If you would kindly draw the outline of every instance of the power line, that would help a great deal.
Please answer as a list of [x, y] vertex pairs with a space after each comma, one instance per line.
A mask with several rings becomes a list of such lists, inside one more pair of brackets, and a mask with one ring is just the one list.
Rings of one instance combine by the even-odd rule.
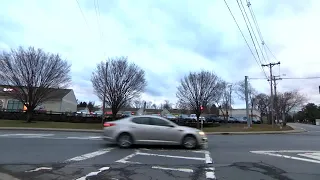
[[[320, 77], [291, 77], [287, 78], [279, 78], [281, 79], [296, 80], [301, 80], [316, 79], [320, 79]], [[250, 78], [248, 79], [257, 80], [267, 79], [269, 78], [264, 78], [260, 77], [262, 78]]]
[[261, 67], [259, 62], [258, 61], [251, 48], [242, 31], [237, 21], [230, 8], [227, 2], [225, 1], [227, 0], [224, 0], [225, 3], [228, 9], [236, 24], [240, 32], [248, 47], [250, 51], [258, 65], [261, 69], [265, 75], [267, 77], [266, 73], [262, 67]]
[[[103, 31], [101, 27], [100, 18], [100, 13], [99, 4], [99, 0], [94, 0], [95, 11], [96, 15], [96, 19], [98, 27], [99, 34], [100, 38], [100, 42], [103, 49]], [[104, 56], [106, 56], [106, 52], [104, 51], [103, 50]]]
[[89, 30], [90, 30], [90, 27], [86, 18], [83, 12], [78, 0], [76, 0], [77, 4], [79, 9], [86, 24]]
[[[239, 8], [241, 11], [241, 13], [243, 8], [244, 13], [246, 17], [245, 19], [244, 15], [243, 17], [247, 26], [248, 27], [246, 20], [247, 17], [247, 20], [248, 22], [253, 35], [257, 43], [258, 47], [261, 52], [261, 54], [262, 56], [266, 63], [267, 62], [268, 62], [265, 57], [264, 55], [261, 47], [255, 32], [251, 24], [250, 18], [249, 18], [244, 6], [242, 0], [240, 0], [241, 3], [240, 3], [242, 7], [242, 9], [241, 8], [239, 4], [239, 1], [238, 0], [237, 0]], [[248, 30], [250, 34], [251, 38], [256, 50], [256, 51], [258, 55], [258, 51], [257, 51], [255, 43], [253, 39], [250, 31], [249, 28], [248, 29]], [[243, 13], [241, 14], [243, 15]]]

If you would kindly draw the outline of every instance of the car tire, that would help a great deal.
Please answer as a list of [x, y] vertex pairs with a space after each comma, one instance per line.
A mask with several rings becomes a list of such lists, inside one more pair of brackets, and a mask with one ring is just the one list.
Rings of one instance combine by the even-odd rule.
[[127, 133], [123, 133], [119, 135], [117, 139], [117, 143], [120, 148], [127, 148], [131, 147], [133, 143], [133, 139], [131, 135]]
[[196, 148], [198, 144], [196, 139], [195, 137], [191, 135], [188, 135], [184, 137], [182, 141], [182, 146], [187, 149], [194, 149]]

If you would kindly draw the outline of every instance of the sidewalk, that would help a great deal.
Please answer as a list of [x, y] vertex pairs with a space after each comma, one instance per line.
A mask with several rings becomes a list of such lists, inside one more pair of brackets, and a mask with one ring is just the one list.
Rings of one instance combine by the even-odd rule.
[[[207, 135], [237, 135], [256, 134], [278, 134], [297, 133], [306, 132], [306, 130], [295, 126], [292, 123], [286, 124], [294, 129], [295, 130], [279, 131], [263, 131], [235, 132], [206, 132]], [[14, 127], [0, 127], [0, 130], [21, 130], [40, 131], [53, 131], [72, 132], [80, 132], [97, 133], [101, 133], [104, 131], [100, 130], [82, 129], [67, 129], [49, 128], [32, 128]]]

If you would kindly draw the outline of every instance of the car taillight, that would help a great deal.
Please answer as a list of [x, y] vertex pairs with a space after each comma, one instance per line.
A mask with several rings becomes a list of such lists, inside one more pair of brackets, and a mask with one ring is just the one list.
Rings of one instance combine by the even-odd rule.
[[107, 123], [107, 122], [103, 124], [104, 127], [108, 127], [115, 126], [115, 124], [113, 123]]

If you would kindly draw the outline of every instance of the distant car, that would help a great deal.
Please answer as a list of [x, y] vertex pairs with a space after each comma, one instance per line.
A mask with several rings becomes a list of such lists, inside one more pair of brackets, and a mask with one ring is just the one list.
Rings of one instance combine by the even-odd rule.
[[93, 114], [95, 117], [101, 117], [103, 113], [103, 111], [94, 111]]
[[219, 123], [224, 122], [222, 121], [224, 120], [219, 117], [215, 115], [209, 115], [205, 117], [206, 121], [206, 122]]
[[[197, 120], [197, 118], [196, 114], [190, 114], [189, 118], [190, 116], [190, 120], [191, 119], [195, 121]], [[200, 121], [205, 121], [205, 117], [201, 116], [199, 118]]]
[[130, 111], [126, 111], [122, 113], [121, 116], [123, 118], [133, 116], [133, 113]]
[[86, 117], [90, 116], [90, 112], [87, 110], [79, 110], [81, 111], [77, 111], [76, 116], [79, 116]]
[[162, 116], [159, 114], [151, 114], [151, 116]]
[[176, 121], [178, 118], [175, 116], [171, 114], [167, 114], [163, 116], [165, 118], [172, 121]]
[[228, 123], [238, 123], [239, 121], [235, 118], [231, 116], [231, 117], [228, 118]]
[[189, 149], [193, 149], [199, 147], [207, 147], [208, 140], [204, 132], [197, 129], [178, 125], [162, 117], [149, 115], [143, 115], [141, 116], [135, 116], [129, 117], [111, 122], [105, 122], [103, 130], [103, 139], [110, 142], [116, 143], [122, 148], [127, 148], [134, 144], [169, 145], [181, 145], [185, 148]]

